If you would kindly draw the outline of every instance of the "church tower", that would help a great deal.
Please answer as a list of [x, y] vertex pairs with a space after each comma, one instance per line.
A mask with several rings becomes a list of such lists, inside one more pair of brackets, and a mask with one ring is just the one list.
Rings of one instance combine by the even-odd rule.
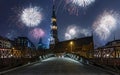
[[54, 5], [53, 3], [53, 8], [51, 21], [52, 23], [51, 27], [51, 31], [50, 35], [51, 33], [50, 37], [51, 35], [50, 42], [50, 49], [53, 49], [55, 45], [59, 42], [58, 37], [58, 32], [57, 31], [58, 29], [56, 21], [58, 20], [56, 20], [55, 9]]

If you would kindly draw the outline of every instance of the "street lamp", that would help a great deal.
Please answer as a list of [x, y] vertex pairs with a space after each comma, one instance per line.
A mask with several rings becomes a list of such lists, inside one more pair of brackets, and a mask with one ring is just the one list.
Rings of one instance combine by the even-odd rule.
[[73, 42], [72, 40], [70, 43], [71, 48], [71, 52], [72, 52], [72, 48]]

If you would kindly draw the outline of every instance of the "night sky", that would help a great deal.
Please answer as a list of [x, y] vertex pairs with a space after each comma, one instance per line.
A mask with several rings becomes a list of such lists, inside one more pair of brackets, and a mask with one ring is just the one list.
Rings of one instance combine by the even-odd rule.
[[[6, 37], [13, 40], [15, 38], [19, 36], [26, 36], [35, 44], [37, 44], [39, 40], [40, 36], [43, 40], [43, 43], [48, 45], [49, 44], [50, 32], [50, 25], [52, 24], [51, 21], [52, 11], [53, 1], [51, 0], [0, 0], [0, 35], [4, 37]], [[109, 41], [115, 40], [114, 39], [114, 35], [115, 37], [115, 39], [120, 39], [119, 31], [120, 27], [120, 26], [119, 22], [115, 23], [112, 25], [115, 25], [114, 30], [113, 27], [111, 29], [110, 27], [109, 36], [106, 37], [108, 38], [103, 39], [98, 35], [97, 34], [94, 29], [94, 25], [100, 16], [105, 11], [110, 12], [108, 11], [112, 11], [112, 14], [115, 15], [117, 14], [117, 20], [119, 21], [120, 5], [120, 0], [97, 0], [88, 6], [86, 7], [81, 7], [77, 5], [71, 3], [67, 4], [66, 2], [68, 1], [69, 3], [69, 0], [55, 0], [55, 7], [57, 19], [58, 31], [58, 37], [60, 41], [69, 40], [69, 39], [85, 37], [86, 36], [94, 35], [94, 38], [95, 46], [100, 46], [105, 44]], [[25, 23], [22, 22], [20, 18], [23, 10], [30, 7], [38, 7], [39, 11], [42, 16], [40, 23], [36, 26], [32, 27], [26, 26]], [[38, 33], [35, 34], [33, 31], [40, 32], [40, 34]], [[70, 29], [74, 28], [73, 29], [73, 30]], [[72, 10], [75, 9], [77, 10]], [[34, 30], [35, 29], [37, 30]]]

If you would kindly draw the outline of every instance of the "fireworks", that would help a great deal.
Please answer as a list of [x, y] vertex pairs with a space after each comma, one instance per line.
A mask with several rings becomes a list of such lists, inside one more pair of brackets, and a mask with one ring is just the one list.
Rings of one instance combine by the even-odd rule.
[[85, 7], [93, 3], [94, 2], [96, 1], [94, 0], [71, 0], [72, 3], [81, 7]]
[[7, 38], [12, 39], [18, 35], [16, 31], [14, 30], [10, 30], [6, 35]]
[[65, 39], [67, 40], [72, 38], [72, 37], [69, 33], [65, 33]]
[[78, 11], [83, 10], [81, 11], [85, 14], [84, 10], [86, 10], [86, 8], [87, 8], [93, 4], [96, 0], [59, 0], [57, 3], [57, 8], [56, 12], [60, 10], [60, 9], [67, 10], [70, 14], [78, 16], [80, 12]]
[[75, 30], [78, 30], [77, 27], [73, 25], [74, 26], [69, 26], [67, 29], [67, 30], [65, 34], [65, 39], [68, 39], [66, 40], [74, 38], [77, 36], [77, 31]]
[[78, 15], [79, 13], [79, 9], [81, 8], [85, 8], [89, 6], [90, 5], [96, 1], [94, 0], [64, 0], [65, 2], [65, 6], [70, 13], [71, 14], [73, 14]]
[[91, 33], [90, 29], [79, 28], [79, 34], [81, 34], [85, 36], [90, 36], [91, 34]]
[[75, 29], [77, 28], [73, 27], [75, 28], [71, 28], [69, 31], [69, 32], [71, 35], [75, 35], [76, 34], [76, 30]]
[[110, 36], [111, 32], [115, 30], [118, 22], [118, 16], [119, 16], [116, 12], [110, 11], [104, 11], [102, 15], [101, 14], [95, 23], [94, 23], [93, 27], [96, 34], [103, 40], [105, 40]]
[[38, 24], [40, 24], [42, 20], [42, 15], [40, 11], [39, 7], [34, 7], [30, 6], [29, 8], [26, 8], [22, 10], [20, 18], [21, 20], [26, 26], [31, 27], [38, 26]]
[[70, 27], [69, 25], [65, 34], [65, 39], [67, 40], [71, 39], [76, 38], [79, 36], [81, 37], [82, 36], [87, 36], [91, 35], [91, 33], [89, 29], [85, 29], [77, 26], [75, 25], [71, 25]]
[[30, 32], [30, 36], [35, 39], [37, 40], [41, 37], [43, 37], [45, 33], [42, 29], [38, 28], [36, 28], [31, 31]]

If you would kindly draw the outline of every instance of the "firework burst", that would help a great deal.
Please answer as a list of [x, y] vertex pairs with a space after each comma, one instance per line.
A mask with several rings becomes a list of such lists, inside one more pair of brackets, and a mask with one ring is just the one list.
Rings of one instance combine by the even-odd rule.
[[81, 7], [86, 7], [93, 3], [94, 2], [96, 1], [94, 0], [71, 0], [72, 3]]
[[65, 39], [67, 40], [77, 37], [77, 30], [78, 30], [76, 26], [74, 25], [70, 25], [72, 26], [68, 26], [68, 27], [65, 34]]
[[93, 25], [94, 32], [103, 40], [105, 40], [110, 36], [111, 32], [115, 30], [117, 26], [119, 17], [119, 14], [113, 11], [104, 11], [103, 14], [98, 17], [97, 21], [95, 21], [95, 23]]
[[69, 33], [65, 33], [65, 39], [68, 40], [72, 38], [72, 37]]
[[26, 8], [22, 10], [20, 17], [21, 20], [26, 26], [31, 27], [37, 26], [41, 23], [42, 19], [42, 15], [40, 11], [40, 8], [38, 7], [34, 7], [30, 6], [29, 8]]
[[70, 14], [73, 14], [78, 15], [79, 13], [79, 9], [81, 9], [82, 7], [82, 9], [87, 7], [96, 1], [94, 0], [64, 0], [65, 2], [65, 6], [69, 13], [70, 11]]
[[91, 33], [89, 29], [85, 29], [77, 26], [75, 25], [72, 25], [68, 26], [68, 27], [65, 33], [65, 39], [67, 40], [71, 39], [76, 38], [79, 36], [79, 37], [84, 36], [90, 36], [91, 34]]
[[14, 13], [15, 14], [10, 16], [8, 21], [9, 21], [11, 27], [16, 27], [13, 25], [17, 25], [17, 27], [21, 29], [25, 28], [25, 26], [28, 27], [33, 27], [37, 26], [41, 23], [43, 19], [42, 8], [35, 6], [29, 5], [27, 8], [23, 7], [15, 7], [10, 9], [14, 12]]
[[29, 35], [33, 38], [37, 40], [45, 35], [45, 32], [40, 28], [34, 28], [34, 29], [30, 31]]

